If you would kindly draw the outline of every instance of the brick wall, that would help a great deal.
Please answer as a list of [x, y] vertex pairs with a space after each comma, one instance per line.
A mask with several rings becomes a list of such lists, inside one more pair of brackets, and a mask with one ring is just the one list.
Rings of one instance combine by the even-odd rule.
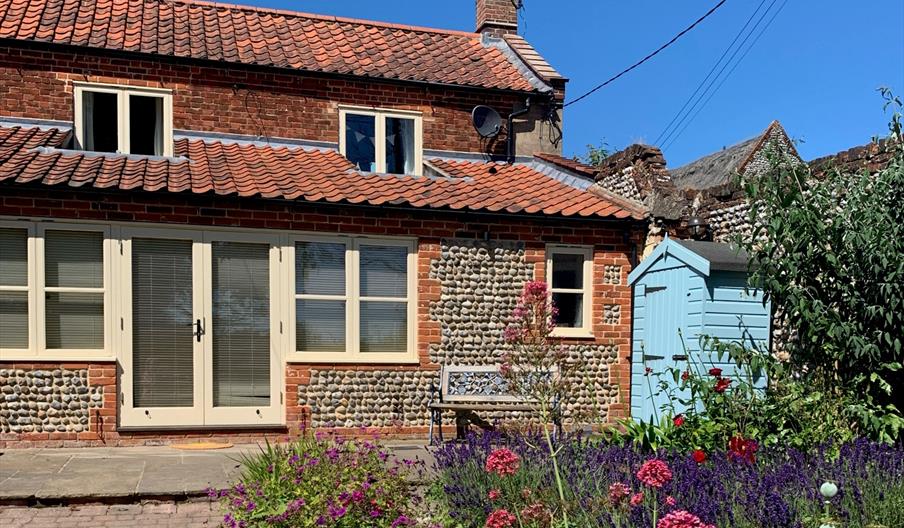
[[511, 33], [517, 33], [518, 15], [515, 0], [476, 0], [475, 8], [476, 18], [476, 31], [486, 33], [498, 37]]
[[[177, 442], [200, 437], [237, 442], [297, 434], [302, 425], [318, 424], [317, 413], [325, 411], [304, 398], [313, 380], [329, 384], [331, 370], [366, 378], [368, 372], [393, 373], [391, 377], [422, 391], [419, 381], [436, 375], [444, 325], [435, 315], [435, 305], [448, 293], [434, 273], [444, 247], [464, 241], [499, 246], [512, 243], [523, 249], [523, 261], [532, 268], [534, 278], [544, 279], [546, 243], [593, 244], [593, 339], [564, 340], [574, 351], [590, 350], [601, 355], [593, 373], [595, 381], [581, 405], [597, 405], [602, 421], [629, 416], [631, 297], [627, 282], [632, 256], [643, 238], [642, 226], [626, 222], [595, 222], [587, 219], [567, 220], [383, 208], [345, 207], [225, 197], [171, 194], [107, 192], [0, 186], [0, 216], [143, 222], [186, 225], [284, 229], [333, 233], [414, 236], [418, 238], [418, 365], [343, 365], [290, 363], [286, 367], [286, 429], [243, 431], [118, 432], [116, 426], [118, 384], [115, 362], [94, 362], [89, 364], [0, 362], [0, 369], [88, 369], [88, 384], [103, 393], [103, 404], [90, 410], [89, 431], [59, 432], [0, 433], [0, 447], [99, 445], [128, 445]], [[381, 431], [391, 435], [424, 435], [426, 410], [423, 399], [404, 411], [402, 419], [383, 421]], [[354, 420], [334, 425], [337, 430], [354, 430]], [[601, 395], [598, 403], [589, 403], [595, 390]], [[483, 240], [489, 231], [489, 243]]]
[[[338, 142], [338, 104], [373, 106], [420, 111], [424, 120], [424, 149], [432, 149], [505, 154], [505, 133], [490, 141], [478, 137], [471, 124], [470, 113], [475, 105], [491, 105], [504, 116], [515, 106], [523, 105], [523, 97], [499, 92], [370, 80], [354, 80], [250, 68], [221, 66], [211, 67], [163, 61], [130, 59], [112, 56], [0, 46], [0, 116], [73, 121], [73, 81], [121, 84], [172, 89], [174, 129]], [[562, 147], [543, 136], [547, 126], [518, 127], [523, 146], [555, 152]], [[527, 156], [533, 152], [518, 152]]]

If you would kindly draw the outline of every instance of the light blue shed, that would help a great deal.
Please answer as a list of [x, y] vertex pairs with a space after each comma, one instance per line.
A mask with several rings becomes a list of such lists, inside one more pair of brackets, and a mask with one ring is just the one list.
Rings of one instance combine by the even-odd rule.
[[[693, 361], [707, 367], [716, 366], [723, 369], [723, 376], [731, 376], [737, 368], [727, 359], [701, 355], [700, 336], [707, 335], [725, 341], [741, 341], [768, 348], [771, 331], [770, 305], [764, 305], [761, 292], [746, 289], [748, 276], [747, 255], [730, 244], [700, 241], [678, 240], [667, 237], [629, 276], [629, 282], [633, 287], [633, 315], [631, 413], [635, 420], [648, 420], [665, 402], [663, 397], [654, 400], [656, 379], [645, 375], [646, 367], [660, 373], [673, 366], [683, 370], [687, 364], [685, 348]], [[684, 338], [684, 347], [679, 336], [679, 328]]]

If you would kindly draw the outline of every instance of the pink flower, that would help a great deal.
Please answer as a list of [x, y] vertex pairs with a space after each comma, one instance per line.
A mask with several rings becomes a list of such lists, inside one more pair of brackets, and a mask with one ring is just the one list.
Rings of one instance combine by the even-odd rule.
[[637, 492], [632, 495], [629, 502], [632, 507], [635, 507], [640, 505], [643, 501], [644, 496], [643, 492]]
[[617, 482], [610, 485], [608, 491], [608, 495], [610, 502], [614, 505], [620, 504], [630, 493], [630, 489], [625, 483]]
[[699, 517], [684, 510], [678, 510], [670, 512], [657, 522], [656, 528], [715, 528], [714, 526], [704, 523]]
[[674, 507], [677, 503], [676, 499], [675, 498], [671, 496], [667, 496], [665, 499], [665, 504], [670, 507]]
[[672, 474], [666, 463], [657, 459], [650, 459], [644, 463], [638, 471], [636, 475], [639, 480], [645, 484], [652, 487], [659, 488], [672, 479]]
[[495, 449], [488, 457], [485, 466], [486, 471], [490, 473], [494, 473], [500, 476], [512, 475], [517, 471], [520, 465], [520, 460], [517, 454], [506, 448]]
[[493, 489], [489, 490], [488, 495], [489, 500], [494, 501], [500, 498], [501, 494], [500, 490], [496, 489]]
[[500, 509], [491, 513], [487, 519], [485, 526], [487, 528], [509, 528], [515, 525], [517, 521], [516, 517], [505, 509]]

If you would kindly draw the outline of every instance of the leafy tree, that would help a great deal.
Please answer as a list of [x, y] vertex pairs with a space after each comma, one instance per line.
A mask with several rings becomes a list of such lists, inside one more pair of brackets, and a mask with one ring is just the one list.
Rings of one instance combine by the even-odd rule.
[[882, 144], [893, 152], [890, 163], [876, 174], [846, 174], [836, 168], [816, 179], [808, 166], [776, 160], [772, 171], [743, 183], [751, 203], [750, 220], [754, 228], [753, 236], [738, 241], [749, 252], [752, 275], [751, 283], [762, 289], [794, 336], [786, 345], [795, 372], [817, 388], [846, 398], [854, 394], [858, 398], [847, 406], [849, 414], [860, 430], [887, 439], [894, 439], [904, 423], [901, 413], [904, 390], [902, 367], [904, 332], [904, 148], [899, 100], [883, 90], [887, 104], [894, 107], [889, 138]]

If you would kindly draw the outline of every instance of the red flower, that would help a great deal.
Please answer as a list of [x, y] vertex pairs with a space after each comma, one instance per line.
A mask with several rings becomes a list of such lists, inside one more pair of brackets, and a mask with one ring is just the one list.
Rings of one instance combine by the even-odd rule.
[[714, 391], [717, 393], [724, 393], [729, 386], [732, 382], [732, 380], [727, 378], [719, 378], [714, 387]]
[[506, 448], [495, 449], [488, 457], [485, 466], [486, 471], [490, 473], [494, 473], [500, 476], [512, 475], [517, 471], [520, 465], [520, 460], [517, 454]]
[[720, 377], [722, 373], [722, 369], [713, 367], [715, 368], [713, 368], [709, 369], [709, 375], [716, 377]]
[[681, 379], [682, 381], [686, 381], [690, 378], [690, 374], [689, 371], [686, 370], [682, 372]]
[[649, 367], [646, 367], [645, 370], [645, 375], [648, 375], [652, 373], [653, 371], [653, 369]]
[[728, 448], [729, 448], [728, 454], [729, 458], [733, 458], [737, 461], [742, 461], [750, 463], [755, 463], [755, 453], [758, 448], [757, 442], [751, 439], [745, 439], [741, 436], [734, 436], [729, 442]]
[[630, 488], [623, 483], [617, 482], [610, 485], [608, 491], [609, 500], [614, 505], [619, 505], [630, 493]]
[[493, 489], [489, 490], [488, 495], [489, 500], [494, 501], [498, 499], [501, 495], [501, 494], [500, 490], [496, 489]]
[[638, 492], [634, 494], [630, 498], [629, 502], [632, 507], [635, 507], [641, 505], [644, 497], [643, 492]]
[[675, 417], [674, 416], [673, 422], [676, 427], [679, 427], [683, 425], [685, 421], [685, 417], [680, 414]]
[[696, 463], [701, 464], [706, 461], [707, 457], [706, 453], [699, 449], [693, 451], [691, 456]]
[[517, 523], [517, 518], [505, 509], [501, 509], [493, 512], [489, 515], [485, 524], [486, 528], [509, 528], [513, 526]]
[[639, 480], [645, 484], [652, 487], [659, 488], [672, 479], [672, 474], [667, 464], [661, 460], [655, 459], [650, 459], [644, 463], [638, 471], [636, 475]]
[[657, 523], [656, 528], [714, 528], [714, 526], [707, 524], [695, 515], [683, 510], [677, 510], [667, 514]]

